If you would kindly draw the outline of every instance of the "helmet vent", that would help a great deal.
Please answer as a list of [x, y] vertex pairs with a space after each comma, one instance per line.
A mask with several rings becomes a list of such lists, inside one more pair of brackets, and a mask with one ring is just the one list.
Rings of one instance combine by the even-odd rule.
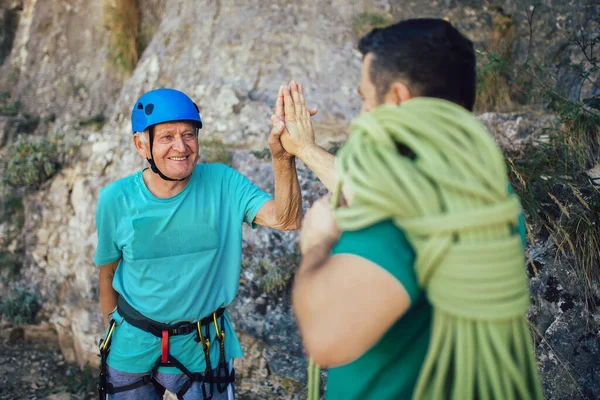
[[152, 114], [154, 107], [154, 105], [152, 104], [147, 104], [145, 108], [145, 114], [148, 115]]
[[143, 107], [142, 103], [138, 103], [137, 108], [141, 110], [143, 109]]

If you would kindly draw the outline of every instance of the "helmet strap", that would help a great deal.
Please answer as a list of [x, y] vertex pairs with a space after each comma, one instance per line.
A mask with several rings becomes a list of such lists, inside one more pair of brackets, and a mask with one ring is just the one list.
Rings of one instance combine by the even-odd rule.
[[153, 150], [154, 132], [154, 126], [149, 126], [149, 135], [150, 155], [151, 157], [147, 159], [151, 167], [152, 172], [158, 174], [160, 178], [166, 181], [182, 181], [188, 178], [189, 175], [181, 179], [175, 179], [168, 177], [161, 172], [156, 165], [153, 157], [153, 153], [152, 148]]

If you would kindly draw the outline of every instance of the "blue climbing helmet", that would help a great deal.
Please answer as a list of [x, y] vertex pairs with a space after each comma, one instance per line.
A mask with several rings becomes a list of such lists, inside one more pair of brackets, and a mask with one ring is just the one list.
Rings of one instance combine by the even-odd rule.
[[153, 172], [159, 175], [163, 180], [170, 181], [182, 181], [188, 178], [174, 179], [167, 176], [162, 173], [155, 164], [153, 155], [154, 125], [167, 122], [185, 121], [192, 122], [195, 126], [197, 135], [197, 130], [202, 128], [202, 122], [197, 105], [185, 94], [177, 90], [166, 88], [162, 88], [146, 92], [135, 104], [132, 113], [132, 130], [134, 134], [148, 129], [149, 133], [150, 151], [150, 158], [147, 159]]
[[133, 108], [131, 121], [133, 133], [141, 132], [150, 127], [160, 123], [179, 121], [189, 121], [194, 123], [198, 128], [202, 128], [202, 122], [197, 105], [184, 93], [174, 89], [162, 88], [147, 92], [136, 102]]

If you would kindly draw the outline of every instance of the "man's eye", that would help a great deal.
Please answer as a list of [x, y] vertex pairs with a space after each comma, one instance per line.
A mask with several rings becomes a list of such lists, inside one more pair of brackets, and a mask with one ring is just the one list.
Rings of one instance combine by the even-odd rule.
[[195, 139], [195, 135], [190, 133], [188, 133], [186, 134], [183, 135], [185, 141], [193, 140]]
[[170, 135], [166, 135], [162, 137], [161, 140], [164, 141], [168, 141], [172, 140], [172, 136]]

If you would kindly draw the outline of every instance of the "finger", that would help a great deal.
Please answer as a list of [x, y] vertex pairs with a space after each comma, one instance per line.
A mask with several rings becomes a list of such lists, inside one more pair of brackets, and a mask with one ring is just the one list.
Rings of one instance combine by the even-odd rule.
[[277, 116], [283, 117], [284, 115], [284, 108], [283, 106], [284, 102], [283, 95], [283, 91], [284, 85], [281, 85], [278, 92], [274, 111]]
[[314, 108], [312, 108], [308, 110], [309, 114], [311, 117], [317, 114], [318, 112], [318, 108], [316, 107]]
[[298, 93], [302, 115], [306, 115], [307, 110], [305, 109], [307, 108], [306, 103], [303, 92], [303, 86], [300, 84], [298, 84]]
[[295, 122], [296, 120], [296, 115], [294, 107], [294, 102], [288, 88], [284, 86], [282, 89], [284, 106], [285, 120], [291, 122]]
[[298, 91], [298, 87], [295, 81], [291, 81], [290, 84], [290, 89], [291, 93], [294, 103], [294, 107], [296, 115], [296, 118], [301, 118], [299, 117], [303, 116], [302, 111], [302, 107]]
[[271, 116], [272, 126], [271, 134], [272, 134], [282, 135], [285, 125], [284, 123], [278, 116], [275, 115]]

